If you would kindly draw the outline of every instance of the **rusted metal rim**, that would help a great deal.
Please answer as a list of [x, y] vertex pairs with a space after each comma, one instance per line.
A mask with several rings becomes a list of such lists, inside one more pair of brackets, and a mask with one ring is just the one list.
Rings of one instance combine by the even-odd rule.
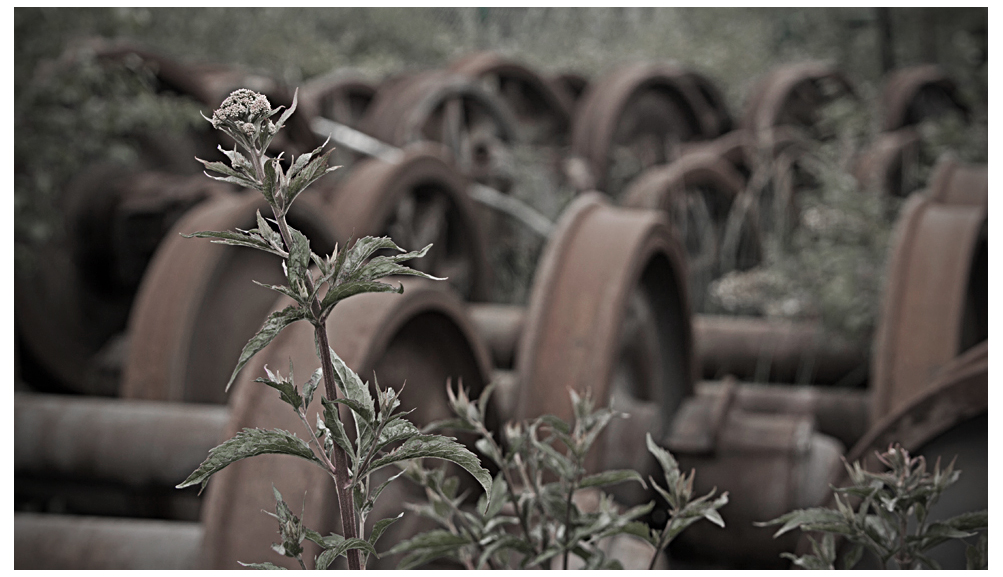
[[[275, 299], [271, 290], [253, 284], [251, 280], [280, 285], [284, 280], [279, 257], [252, 249], [214, 244], [205, 239], [185, 239], [179, 234], [208, 230], [250, 229], [255, 227], [255, 210], [270, 214], [267, 204], [256, 191], [218, 197], [191, 210], [177, 223], [158, 248], [145, 274], [134, 302], [129, 321], [129, 352], [119, 392], [122, 397], [156, 400], [225, 403], [224, 386], [243, 346], [260, 327]], [[302, 231], [314, 241], [313, 251], [326, 255], [333, 249], [337, 236], [308, 198], [300, 198], [289, 214], [290, 225]]]
[[[372, 383], [374, 370], [381, 386], [399, 390], [404, 379], [408, 380], [401, 397], [403, 409], [418, 408], [408, 417], [419, 425], [448, 416], [445, 389], [447, 378], [455, 384], [461, 379], [474, 397], [490, 379], [488, 355], [467, 318], [460, 300], [445, 284], [410, 278], [404, 279], [404, 295], [383, 293], [358, 295], [337, 305], [327, 325], [330, 344], [343, 360], [364, 379]], [[292, 560], [268, 552], [275, 537], [274, 519], [260, 513], [260, 509], [273, 510], [272, 483], [291, 505], [306, 500], [305, 525], [326, 534], [339, 528], [335, 490], [330, 477], [308, 462], [280, 455], [266, 455], [232, 465], [213, 477], [201, 513], [206, 535], [204, 546], [207, 568], [236, 568], [237, 560], [267, 560], [283, 566]], [[262, 365], [285, 372], [292, 360], [299, 384], [319, 366], [315, 353], [313, 325], [297, 323], [285, 329], [239, 376], [231, 399], [232, 415], [226, 434], [231, 435], [245, 427], [276, 428], [302, 432], [302, 424], [271, 389], [252, 380], [263, 375]], [[380, 501], [399, 511], [400, 502], [392, 499], [393, 485]], [[311, 426], [321, 402], [315, 401], [308, 412]], [[372, 523], [391, 514], [375, 510], [370, 517]], [[407, 531], [407, 517], [390, 530]], [[290, 303], [283, 296], [273, 305], [276, 310]], [[388, 543], [406, 535], [387, 533]]]
[[708, 153], [696, 152], [681, 157], [669, 165], [651, 168], [636, 179], [624, 194], [624, 205], [638, 208], [653, 208], [668, 212], [670, 220], [684, 241], [689, 261], [691, 294], [695, 308], [700, 310], [708, 283], [720, 273], [721, 251], [728, 246], [727, 259], [732, 266], [748, 267], [758, 262], [762, 255], [761, 238], [759, 234], [757, 208], [750, 203], [737, 206], [745, 187], [744, 179], [726, 160]]
[[518, 137], [517, 122], [501, 100], [479, 86], [477, 81], [465, 75], [442, 71], [434, 71], [396, 79], [381, 85], [372, 104], [360, 124], [360, 130], [392, 145], [402, 146], [419, 141], [432, 141], [445, 145], [462, 173], [481, 183], [503, 191], [510, 188], [514, 177], [510, 148]]
[[910, 451], [916, 451], [928, 442], [958, 424], [988, 411], [988, 342], [985, 341], [960, 355], [941, 368], [920, 394], [872, 424], [869, 430], [847, 454], [847, 462], [861, 460], [867, 470], [877, 470], [880, 466], [873, 453], [887, 449], [890, 444], [897, 442]]
[[940, 114], [953, 107], [970, 120], [971, 116], [971, 109], [962, 99], [956, 84], [941, 67], [933, 64], [902, 68], [891, 73], [887, 79], [883, 88], [880, 101], [883, 116], [882, 131], [893, 131], [905, 126], [917, 124], [923, 119]]
[[95, 374], [95, 360], [109, 340], [125, 329], [131, 303], [150, 254], [177, 213], [226, 189], [211, 181], [161, 173], [125, 171], [117, 165], [99, 165], [73, 180], [60, 202], [64, 217], [65, 236], [51, 241], [39, 250], [39, 262], [44, 264], [30, 273], [15, 274], [15, 312], [18, 330], [31, 357], [67, 390], [112, 396], [118, 386]]
[[716, 125], [715, 112], [709, 108], [687, 70], [668, 64], [639, 63], [617, 69], [589, 87], [579, 103], [572, 133], [572, 154], [588, 161], [598, 188], [614, 196], [620, 192], [611, 183], [609, 171], [615, 144], [641, 146], [640, 155], [652, 157], [639, 159], [643, 167], [668, 161], [673, 153], [667, 149], [679, 142], [715, 136]]
[[988, 203], [988, 166], [983, 164], [966, 164], [960, 162], [950, 154], [945, 154], [939, 160], [930, 181], [930, 201], [946, 204], [968, 205], [985, 207]]
[[447, 277], [466, 299], [485, 300], [490, 295], [491, 275], [485, 234], [478, 222], [474, 207], [466, 192], [469, 182], [453, 168], [439, 147], [426, 143], [407, 148], [402, 161], [393, 164], [377, 159], [362, 160], [338, 187], [324, 208], [324, 213], [336, 229], [346, 235], [338, 240], [344, 245], [349, 235], [354, 238], [389, 235], [405, 250], [417, 250], [432, 242], [434, 246], [423, 259], [414, 261], [413, 266], [436, 276]]
[[331, 74], [312, 79], [303, 86], [299, 94], [299, 105], [308, 119], [317, 116], [324, 117], [354, 128], [358, 125], [375, 96], [377, 89], [377, 85], [356, 72], [338, 70]]
[[882, 313], [875, 340], [875, 353], [872, 363], [874, 398], [872, 417], [875, 421], [906, 403], [920, 392], [932, 373], [964, 350], [987, 337], [987, 211], [986, 206], [938, 203], [922, 195], [913, 195], [906, 203], [893, 235], [894, 241], [883, 298]]
[[895, 131], [880, 134], [871, 146], [859, 155], [854, 172], [854, 175], [862, 188], [891, 196], [904, 197], [918, 188], [915, 178], [910, 179], [909, 175], [918, 169], [920, 148], [921, 143], [919, 135], [914, 129], [904, 128]]
[[491, 52], [481, 52], [469, 55], [453, 63], [449, 69], [454, 72], [481, 79], [483, 87], [485, 81], [490, 81], [490, 89], [504, 101], [520, 124], [524, 134], [519, 141], [542, 144], [559, 144], [566, 139], [570, 128], [573, 102], [564, 92], [556, 90], [538, 74], [528, 67]]
[[[674, 237], [664, 215], [651, 211], [638, 211], [608, 206], [599, 194], [583, 195], [572, 203], [561, 218], [541, 260], [534, 281], [524, 329], [518, 349], [519, 396], [515, 418], [524, 419], [548, 413], [570, 420], [572, 411], [567, 389], [573, 388], [580, 393], [590, 389], [599, 406], [607, 405], [614, 391], [621, 400], [654, 403], [656, 430], [668, 422], [683, 398], [692, 393], [695, 370], [683, 248]], [[640, 349], [655, 349], [639, 356], [649, 366], [633, 367], [631, 331], [652, 328], [658, 333], [642, 336]], [[592, 470], [617, 458], [616, 450], [609, 448], [601, 455], [598, 450], [589, 461]], [[621, 374], [622, 370], [636, 369], [641, 378]], [[640, 439], [629, 439], [633, 446], [643, 446], [643, 432]]]
[[742, 127], [752, 131], [758, 140], [762, 134], [768, 134], [773, 127], [788, 124], [810, 127], [816, 122], [815, 114], [819, 107], [834, 98], [844, 95], [856, 95], [853, 86], [845, 76], [831, 65], [824, 62], [810, 61], [786, 65], [773, 70], [757, 83], [748, 99], [741, 123]]

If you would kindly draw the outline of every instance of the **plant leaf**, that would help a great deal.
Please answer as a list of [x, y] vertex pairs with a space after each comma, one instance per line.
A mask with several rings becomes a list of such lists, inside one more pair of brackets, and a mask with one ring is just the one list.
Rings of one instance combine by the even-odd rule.
[[356, 373], [349, 368], [333, 349], [329, 348], [334, 368], [333, 378], [338, 388], [345, 397], [357, 403], [358, 412], [366, 425], [371, 427], [373, 422], [375, 409], [375, 402], [370, 394], [368, 386], [364, 384]]
[[286, 253], [283, 251], [279, 251], [272, 247], [263, 239], [255, 234], [240, 231], [236, 232], [232, 231], [200, 231], [190, 234], [180, 234], [186, 238], [206, 238], [213, 239], [211, 242], [218, 244], [224, 244], [234, 246], [241, 246], [265, 251], [279, 256], [285, 259]]
[[356, 281], [352, 282], [347, 282], [330, 288], [321, 301], [322, 315], [327, 314], [338, 302], [356, 294], [381, 292], [390, 292], [403, 293], [403, 286], [399, 285], [398, 287], [385, 283], [373, 281]]
[[281, 399], [292, 407], [294, 410], [298, 410], [303, 404], [303, 400], [293, 383], [284, 380], [276, 381], [265, 378], [258, 378], [253, 381], [263, 383], [279, 391]]
[[323, 376], [322, 368], [317, 368], [308, 380], [304, 385], [303, 390], [304, 407], [309, 407], [315, 392]]
[[229, 389], [237, 375], [247, 362], [258, 352], [264, 348], [288, 325], [298, 320], [306, 318], [306, 312], [297, 306], [291, 305], [284, 309], [273, 313], [268, 317], [260, 330], [248, 342], [243, 349], [237, 364], [226, 386], [225, 390]]
[[639, 482], [642, 486], [646, 488], [646, 484], [640, 474], [633, 470], [611, 470], [584, 477], [579, 484], [579, 488], [583, 488], [610, 485], [632, 480]]
[[452, 438], [435, 435], [417, 435], [411, 437], [402, 445], [387, 455], [373, 461], [367, 470], [360, 474], [368, 474], [393, 463], [418, 458], [436, 458], [450, 461], [460, 466], [470, 473], [481, 485], [487, 494], [491, 493], [492, 479], [487, 470], [483, 468], [475, 455]]
[[254, 563], [245, 563], [238, 561], [239, 564], [245, 567], [258, 570], [288, 570], [284, 567], [277, 566], [270, 562]]
[[297, 456], [320, 465], [319, 461], [305, 441], [286, 431], [278, 429], [270, 430], [245, 428], [232, 438], [210, 450], [207, 459], [184, 481], [175, 487], [180, 489], [200, 483], [204, 489], [210, 477], [230, 464], [249, 457], [264, 454], [285, 454]]
[[374, 548], [379, 539], [389, 526], [402, 518], [404, 514], [402, 511], [397, 517], [387, 518], [381, 520], [375, 523], [368, 541]]

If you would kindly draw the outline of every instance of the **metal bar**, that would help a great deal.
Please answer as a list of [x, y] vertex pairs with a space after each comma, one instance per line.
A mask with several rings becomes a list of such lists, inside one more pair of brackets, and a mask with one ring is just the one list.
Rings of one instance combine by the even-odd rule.
[[199, 523], [188, 522], [72, 516], [26, 513], [15, 513], [14, 540], [14, 569], [131, 570], [178, 570], [198, 568], [203, 529]]
[[49, 476], [66, 476], [122, 482], [133, 486], [174, 485], [185, 479], [206, 458], [208, 451], [220, 441], [229, 417], [229, 409], [225, 406], [78, 397], [24, 393], [15, 393], [15, 474], [37, 474]]

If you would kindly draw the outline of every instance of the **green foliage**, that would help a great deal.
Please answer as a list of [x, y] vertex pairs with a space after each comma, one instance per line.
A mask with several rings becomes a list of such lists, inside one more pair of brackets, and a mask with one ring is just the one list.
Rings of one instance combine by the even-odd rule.
[[[656, 555], [684, 528], [703, 517], [724, 526], [716, 510], [728, 502], [726, 494], [710, 502], [711, 494], [691, 501], [692, 475], [681, 475], [672, 456], [648, 439], [648, 447], [662, 466], [669, 489], [656, 488], [672, 503], [670, 522], [661, 533], [638, 520], [652, 510], [654, 502], [623, 510], [607, 495], [595, 489], [623, 482], [646, 483], [635, 470], [617, 470], [588, 474], [584, 468], [585, 458], [610, 419], [626, 417], [606, 408], [596, 409], [589, 395], [582, 397], [571, 391], [574, 419], [570, 424], [549, 414], [524, 424], [508, 423], [504, 428], [504, 443], [500, 444], [486, 427], [487, 405], [495, 385], [488, 386], [474, 403], [463, 390], [446, 389], [455, 418], [427, 426], [426, 430], [445, 428], [474, 432], [480, 437], [475, 446], [500, 469], [489, 489], [471, 510], [458, 490], [459, 483], [442, 469], [427, 470], [414, 463], [405, 470], [408, 477], [425, 488], [428, 503], [410, 506], [414, 511], [435, 521], [441, 528], [399, 543], [388, 552], [404, 555], [398, 568], [415, 568], [439, 558], [453, 559], [470, 569], [529, 568], [548, 568], [559, 559], [565, 569], [572, 554], [587, 568], [604, 569], [621, 568], [619, 561], [607, 558], [600, 542], [615, 535], [633, 535], [654, 545]], [[590, 490], [599, 496], [593, 507], [582, 506], [583, 490]]]
[[158, 134], [161, 141], [180, 136], [198, 121], [198, 106], [191, 98], [156, 93], [153, 73], [140, 62], [99, 62], [91, 52], [82, 49], [66, 54], [63, 59], [20, 72], [21, 83], [17, 84], [14, 115], [14, 168], [15, 252], [19, 267], [27, 264], [33, 247], [65, 233], [59, 208], [63, 192], [74, 178], [93, 165], [111, 163], [126, 166], [137, 164], [148, 135]]
[[[864, 548], [874, 554], [884, 568], [893, 560], [899, 569], [940, 569], [939, 564], [924, 554], [930, 549], [951, 539], [965, 539], [988, 529], [988, 514], [986, 510], [961, 514], [944, 521], [928, 522], [928, 513], [943, 492], [959, 478], [960, 472], [953, 469], [953, 461], [943, 471], [938, 460], [932, 473], [927, 472], [925, 458], [912, 456], [899, 445], [894, 445], [877, 457], [889, 470], [881, 473], [866, 472], [857, 461], [851, 466], [845, 465], [852, 485], [835, 489], [836, 509], [816, 508], [793, 511], [759, 526], [781, 525], [775, 537], [797, 528], [803, 531], [819, 531], [825, 533], [821, 544], [811, 538], [813, 553], [799, 557], [786, 552], [782, 555], [805, 569], [834, 569], [836, 561], [835, 535], [840, 535], [853, 544], [843, 561], [844, 568], [852, 568], [860, 559]], [[967, 556], [971, 567], [984, 567], [987, 562], [984, 534], [977, 545], [968, 547]], [[911, 533], [908, 529], [911, 523], [915, 528]]]
[[[232, 137], [241, 150], [222, 151], [231, 163], [201, 161], [207, 169], [221, 175], [214, 178], [259, 190], [270, 205], [274, 217], [270, 222], [257, 213], [257, 228], [250, 231], [202, 231], [186, 237], [210, 238], [212, 242], [258, 249], [281, 257], [288, 284], [269, 287], [296, 302], [270, 315], [243, 350], [226, 387], [230, 385], [242, 368], [286, 327], [299, 320], [309, 320], [315, 327], [316, 346], [321, 365], [301, 387], [296, 384], [291, 361], [288, 377], [264, 368], [268, 377], [255, 380], [274, 389], [301, 421], [309, 435], [307, 442], [284, 430], [246, 429], [210, 451], [208, 459], [177, 488], [201, 483], [204, 487], [212, 475], [235, 461], [266, 453], [294, 455], [308, 460], [335, 478], [345, 534], [323, 537], [303, 526], [275, 489], [276, 511], [282, 542], [273, 546], [277, 553], [293, 558], [304, 568], [302, 541], [308, 538], [323, 549], [313, 561], [315, 568], [325, 569], [339, 556], [347, 556], [350, 568], [362, 569], [369, 555], [376, 555], [376, 541], [398, 517], [377, 521], [368, 539], [357, 534], [382, 491], [396, 476], [374, 488], [370, 486], [370, 474], [384, 467], [414, 459], [435, 458], [453, 462], [468, 471], [490, 495], [492, 480], [475, 455], [452, 438], [422, 433], [400, 411], [399, 392], [377, 386], [375, 400], [368, 385], [327, 345], [325, 321], [336, 304], [351, 295], [369, 292], [400, 292], [404, 289], [377, 281], [388, 276], [405, 274], [440, 280], [399, 263], [425, 255], [429, 248], [406, 253], [388, 238], [362, 237], [351, 247], [324, 257], [311, 252], [309, 239], [286, 223], [287, 212], [302, 190], [335, 168], [327, 166], [330, 152], [322, 153], [323, 146], [292, 159], [288, 169], [266, 153], [269, 143], [297, 107], [296, 95], [289, 110], [272, 109], [265, 96], [242, 88], [232, 93], [212, 115], [212, 125]], [[322, 379], [325, 384], [321, 413], [314, 429], [307, 421], [307, 410]], [[342, 404], [350, 410], [355, 435], [349, 437], [338, 408]], [[403, 255], [373, 256], [378, 250], [395, 250]], [[263, 563], [248, 566], [271, 570], [274, 565]]]

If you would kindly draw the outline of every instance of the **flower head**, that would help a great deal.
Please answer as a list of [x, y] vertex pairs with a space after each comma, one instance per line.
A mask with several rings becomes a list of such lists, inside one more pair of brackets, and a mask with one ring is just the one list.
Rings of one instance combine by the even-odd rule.
[[233, 123], [237, 126], [246, 129], [245, 123], [253, 123], [271, 113], [271, 106], [266, 96], [248, 89], [239, 89], [232, 92], [221, 104], [220, 108], [214, 111], [211, 121], [214, 127], [218, 128], [228, 121]]

